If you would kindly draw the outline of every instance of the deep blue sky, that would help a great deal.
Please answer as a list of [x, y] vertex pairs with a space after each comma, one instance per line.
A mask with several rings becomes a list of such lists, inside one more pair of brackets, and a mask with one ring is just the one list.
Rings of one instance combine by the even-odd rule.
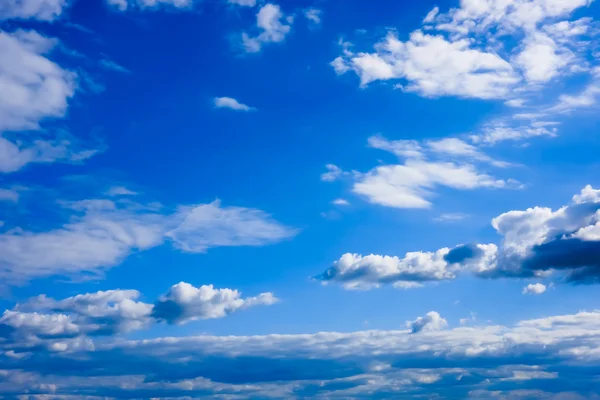
[[[18, 5], [0, 7], [1, 34], [15, 46], [1, 45], [0, 78], [28, 88], [39, 101], [60, 102], [61, 98], [22, 81], [18, 71], [32, 71], [44, 80], [49, 71], [15, 55], [18, 46], [64, 72], [73, 88], [57, 111], [30, 112], [33, 101], [13, 105], [16, 95], [4, 88], [8, 101], [0, 104], [0, 119], [18, 116], [36, 124], [0, 125], [0, 136], [24, 149], [68, 137], [67, 155], [49, 157], [40, 154], [16, 169], [1, 171], [0, 186], [19, 198], [0, 202], [2, 305], [8, 310], [40, 294], [56, 299], [113, 289], [134, 289], [141, 293], [140, 300], [152, 304], [178, 282], [240, 290], [245, 297], [272, 291], [279, 302], [230, 313], [224, 318], [197, 316], [184, 325], [156, 323], [139, 330], [124, 330], [119, 337], [132, 339], [196, 335], [253, 335], [405, 329], [405, 323], [434, 310], [453, 327], [473, 313], [478, 324], [512, 326], [524, 320], [600, 309], [595, 285], [565, 283], [566, 275], [575, 264], [536, 278], [520, 270], [537, 251], [533, 241], [507, 273], [474, 273], [466, 263], [452, 279], [433, 279], [425, 272], [417, 278], [384, 280], [373, 263], [347, 281], [339, 275], [325, 286], [315, 278], [347, 253], [404, 257], [407, 252], [431, 252], [464, 244], [496, 243], [500, 249], [497, 270], [514, 255], [502, 245], [514, 239], [492, 227], [491, 220], [505, 212], [539, 206], [557, 210], [588, 185], [599, 187], [597, 100], [600, 94], [596, 17], [600, 12], [598, 2], [555, 9], [551, 0], [522, 1], [509, 8], [462, 19], [459, 1], [287, 1], [269, 5], [285, 15], [271, 20], [291, 28], [275, 34], [255, 24], [266, 3], [244, 6], [217, 0], [145, 6], [145, 1], [129, 1], [126, 11], [102, 0], [27, 1], [21, 3], [58, 10], [52, 14], [30, 12]], [[162, 227], [159, 241], [143, 249], [129, 244], [111, 261], [103, 258], [108, 250], [95, 246], [99, 260], [69, 259], [72, 248], [87, 251], [72, 239], [61, 241], [61, 230], [128, 242], [108, 227], [92, 225], [107, 218], [126, 232], [135, 220], [148, 227], [147, 213]], [[260, 235], [247, 219], [224, 215], [198, 220], [188, 235], [210, 242], [202, 251], [185, 251], [170, 236], [187, 213], [180, 207], [207, 204], [219, 199], [222, 211], [234, 206], [257, 211], [273, 230], [283, 226], [289, 233]], [[558, 229], [559, 237], [539, 236], [535, 245], [547, 244], [595, 224], [597, 216], [586, 220], [559, 222], [537, 221], [507, 230], [532, 236], [539, 225]], [[408, 189], [430, 202], [427, 208], [387, 202], [376, 196], [382, 186], [356, 189], [371, 177], [389, 181], [397, 192], [385, 192], [389, 199]], [[371, 137], [384, 137], [388, 144], [411, 140], [423, 153], [415, 158], [368, 146]], [[407, 170], [385, 178], [376, 167], [413, 165], [417, 175], [436, 164], [442, 171], [419, 186]], [[459, 141], [478, 155], [433, 149], [431, 143], [450, 138]], [[70, 202], [94, 199], [116, 201], [117, 209], [76, 208]], [[50, 42], [47, 51], [28, 48], [22, 32], [36, 32]], [[463, 167], [496, 183], [469, 183], [449, 170]], [[485, 143], [485, 134], [501, 126], [510, 128], [515, 136]], [[541, 7], [542, 17], [513, 14], [523, 2]], [[403, 50], [387, 51], [381, 44], [390, 33], [403, 43]], [[246, 32], [262, 44], [258, 52], [244, 48], [240, 33]], [[505, 80], [489, 95], [477, 76]], [[586, 28], [568, 36], [553, 28], [561, 22]], [[523, 295], [524, 286], [541, 282], [547, 290], [539, 295]], [[407, 280], [423, 283], [423, 288], [395, 289], [390, 283]], [[111, 197], [105, 193], [112, 187], [123, 187], [137, 194]], [[347, 290], [346, 283], [380, 283], [369, 290]], [[226, 97], [251, 110], [218, 106], [218, 99]], [[341, 172], [332, 182], [322, 176], [331, 163]], [[92, 157], [78, 160], [74, 148], [97, 150]], [[465, 33], [456, 28], [469, 19], [478, 22]], [[422, 21], [435, 5], [440, 13], [428, 23]], [[427, 47], [435, 36], [449, 47]], [[6, 165], [16, 156], [0, 151]], [[319, 23], [304, 16], [318, 10]], [[158, 201], [163, 208], [140, 209]], [[417, 29], [427, 37], [423, 42], [415, 37]], [[346, 70], [333, 68], [337, 57]], [[348, 205], [332, 204], [335, 199], [344, 199]], [[585, 266], [600, 266], [594, 257]], [[511, 163], [503, 168], [493, 161]], [[366, 63], [376, 57], [381, 64]]]

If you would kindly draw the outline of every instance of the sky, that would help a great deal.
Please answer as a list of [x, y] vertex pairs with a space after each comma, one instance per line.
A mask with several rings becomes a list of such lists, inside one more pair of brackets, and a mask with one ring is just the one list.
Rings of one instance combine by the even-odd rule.
[[600, 3], [592, 0], [440, 0], [436, 1], [290, 0], [5, 0], [0, 2], [0, 308], [0, 399], [600, 399], [600, 146], [598, 105], [600, 101]]

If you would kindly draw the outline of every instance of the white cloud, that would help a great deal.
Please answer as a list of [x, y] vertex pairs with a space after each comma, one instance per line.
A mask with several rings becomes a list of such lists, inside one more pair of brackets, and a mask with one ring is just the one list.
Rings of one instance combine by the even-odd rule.
[[[392, 284], [399, 287], [405, 282], [422, 282], [453, 279], [461, 272], [479, 277], [492, 278], [507, 277], [522, 278], [545, 277], [556, 273], [564, 283], [600, 283], [600, 195], [600, 191], [588, 186], [575, 196], [570, 204], [554, 211], [546, 207], [535, 207], [522, 211], [510, 211], [502, 214], [492, 220], [492, 226], [502, 238], [501, 244], [469, 244], [440, 249], [435, 252], [409, 252], [402, 258], [393, 256], [345, 254], [323, 273], [315, 278], [323, 282], [337, 282], [348, 288], [371, 288], [386, 284]], [[528, 286], [524, 292], [541, 290], [542, 284]]]
[[203, 319], [221, 318], [238, 310], [258, 305], [270, 305], [275, 303], [279, 300], [271, 293], [263, 293], [256, 297], [242, 298], [240, 291], [229, 289], [216, 289], [211, 285], [204, 285], [197, 288], [185, 282], [181, 282], [172, 286], [168, 293], [161, 297], [154, 307], [153, 316], [160, 320], [164, 320], [170, 323], [181, 324], [194, 320]]
[[590, 47], [590, 41], [580, 37], [590, 32], [591, 18], [569, 21], [571, 12], [588, 4], [587, 0], [569, 2], [549, 0], [520, 0], [513, 2], [501, 0], [468, 0], [460, 2], [460, 6], [441, 14], [438, 6], [434, 7], [423, 20], [424, 28], [413, 31], [408, 41], [401, 41], [393, 29], [389, 30], [387, 36], [374, 45], [374, 51], [353, 52], [345, 48], [342, 54], [331, 63], [338, 75], [352, 71], [360, 78], [361, 87], [375, 81], [400, 81], [395, 87], [427, 97], [452, 96], [486, 99], [510, 99], [516, 90], [533, 91], [541, 87], [532, 84], [542, 84], [555, 78], [579, 71], [586, 71], [584, 54]]
[[75, 75], [49, 60], [45, 55], [57, 44], [56, 40], [47, 38], [34, 31], [17, 31], [11, 34], [0, 31], [0, 52], [4, 55], [0, 60], [0, 91], [5, 94], [0, 97], [0, 131], [14, 130], [37, 129], [40, 121], [46, 118], [58, 118], [64, 116], [68, 105], [69, 98], [73, 96], [75, 88]]
[[[9, 173], [17, 171], [29, 164], [34, 163], [49, 163], [58, 162], [77, 163], [85, 160], [93, 156], [102, 150], [101, 148], [93, 149], [82, 149], [70, 135], [62, 134], [61, 136], [53, 139], [39, 138], [27, 142], [21, 141], [12, 141], [0, 136], [0, 173]], [[31, 134], [28, 136], [35, 136]]]
[[214, 97], [214, 103], [215, 107], [220, 108], [227, 108], [238, 111], [252, 111], [256, 110], [256, 109], [245, 104], [239, 102], [235, 99], [230, 97]]
[[138, 194], [138, 193], [127, 188], [123, 186], [113, 186], [105, 193], [109, 196], [134, 196]]
[[121, 11], [124, 11], [133, 8], [144, 10], [149, 10], [157, 9], [163, 7], [172, 7], [178, 9], [187, 9], [191, 8], [194, 4], [195, 0], [106, 0], [108, 4], [116, 8]]
[[351, 204], [347, 201], [348, 200], [341, 198], [339, 198], [332, 201], [333, 206], [334, 205], [341, 206], [347, 206]]
[[314, 8], [309, 8], [305, 10], [304, 11], [304, 15], [312, 24], [319, 25], [321, 22], [321, 17], [322, 11], [318, 9]]
[[372, 136], [367, 140], [370, 147], [383, 150], [405, 159], [401, 164], [379, 165], [366, 173], [355, 172], [347, 173], [332, 164], [327, 165], [328, 172], [321, 176], [321, 180], [332, 181], [344, 175], [352, 177], [354, 181], [352, 192], [366, 197], [371, 203], [398, 208], [426, 208], [431, 206], [429, 199], [437, 187], [444, 186], [459, 190], [471, 190], [479, 188], [518, 188], [520, 183], [512, 179], [498, 179], [479, 170], [478, 162], [485, 162], [497, 167], [508, 167], [510, 163], [494, 160], [472, 145], [458, 138], [448, 138], [437, 140], [429, 140], [422, 143], [415, 140], [398, 140], [390, 141], [381, 136]]
[[431, 140], [426, 143], [432, 151], [450, 156], [455, 156], [462, 157], [489, 163], [497, 167], [504, 167], [509, 166], [509, 163], [495, 160], [483, 153], [476, 147], [458, 138], [446, 138], [438, 140]]
[[180, 207], [174, 218], [182, 220], [177, 227], [167, 232], [166, 236], [171, 239], [175, 247], [184, 251], [198, 253], [204, 252], [210, 247], [235, 246], [261, 246], [277, 242], [297, 235], [297, 230], [281, 225], [261, 210], [239, 207], [222, 207], [218, 200], [208, 204]]
[[522, 124], [509, 122], [502, 120], [498, 120], [486, 124], [481, 128], [481, 132], [470, 136], [473, 143], [485, 146], [491, 146], [504, 141], [521, 141], [536, 137], [554, 137], [558, 134], [555, 125], [559, 124], [554, 121], [540, 121]]
[[273, 43], [282, 42], [291, 29], [291, 25], [293, 21], [293, 17], [285, 17], [281, 10], [279, 5], [268, 3], [261, 7], [257, 15], [257, 26], [260, 31], [259, 35], [252, 38], [247, 32], [242, 33], [242, 43], [246, 52], [251, 53], [255, 53], [260, 51], [264, 43]]
[[525, 41], [523, 50], [515, 57], [515, 62], [523, 71], [525, 78], [530, 82], [536, 83], [539, 82], [546, 82], [559, 75], [564, 68], [574, 59], [574, 55], [567, 49], [559, 49], [556, 43], [548, 36], [540, 33], [536, 33], [528, 37]]
[[448, 326], [447, 320], [441, 317], [439, 313], [434, 311], [432, 311], [427, 313], [424, 317], [419, 317], [414, 321], [409, 321], [405, 324], [411, 331], [413, 333], [425, 332], [430, 331], [440, 331]]
[[117, 63], [111, 60], [107, 59], [103, 59], [99, 61], [100, 66], [108, 70], [110, 70], [123, 73], [131, 73], [131, 71]]
[[253, 7], [256, 5], [256, 0], [227, 0], [229, 4], [235, 4], [240, 6]]
[[423, 21], [423, 23], [429, 23], [433, 22], [436, 16], [438, 15], [439, 11], [439, 7], [435, 6], [426, 16]]
[[16, 203], [18, 202], [20, 196], [18, 191], [11, 189], [6, 189], [0, 188], [0, 201], [6, 201]]
[[[389, 33], [385, 39], [376, 45], [376, 53], [359, 53], [345, 58], [345, 70], [353, 70], [360, 78], [362, 87], [376, 80], [405, 79], [407, 83], [405, 90], [418, 93], [426, 97], [448, 95], [455, 95], [463, 97], [498, 98], [506, 96], [511, 88], [518, 83], [519, 79], [510, 64], [495, 54], [471, 48], [467, 40], [451, 42], [440, 36], [429, 35], [420, 31], [414, 31], [407, 42], [401, 42], [394, 33]], [[344, 72], [343, 68], [338, 68], [338, 72]]]
[[68, 4], [68, 0], [5, 0], [0, 5], [0, 20], [7, 19], [35, 19], [45, 21], [51, 21], [59, 17]]
[[354, 184], [352, 192], [365, 196], [370, 202], [390, 207], [401, 208], [428, 208], [431, 204], [426, 198], [432, 195], [432, 190], [437, 186], [444, 186], [460, 190], [470, 190], [478, 188], [502, 188], [511, 186], [510, 182], [494, 178], [490, 175], [479, 173], [474, 165], [466, 164], [459, 165], [452, 162], [432, 162], [416, 160], [408, 160], [402, 165], [387, 165], [377, 167], [362, 176]]
[[325, 182], [332, 182], [340, 178], [344, 173], [344, 171], [335, 165], [333, 164], [327, 164], [326, 166], [327, 172], [322, 174], [321, 176], [321, 180]]
[[450, 249], [441, 249], [434, 253], [428, 252], [415, 252], [407, 253], [404, 258], [376, 255], [372, 254], [365, 256], [357, 254], [346, 253], [321, 275], [316, 278], [325, 283], [333, 280], [342, 283], [346, 289], [369, 289], [378, 287], [382, 284], [393, 284], [400, 288], [413, 288], [415, 283], [444, 280], [456, 278], [454, 272], [444, 258]]
[[444, 213], [435, 218], [434, 221], [439, 222], [457, 222], [465, 219], [468, 218], [468, 214], [458, 213]]
[[0, 346], [0, 350], [7, 347], [16, 349], [42, 345], [48, 348], [59, 346], [55, 351], [64, 351], [85, 340], [85, 336], [109, 336], [146, 328], [153, 323], [163, 322], [180, 324], [199, 319], [222, 318], [234, 312], [258, 305], [272, 305], [279, 300], [270, 292], [262, 293], [254, 297], [242, 298], [240, 291], [229, 289], [216, 289], [211, 285], [205, 285], [197, 288], [183, 281], [172, 287], [152, 305], [138, 300], [141, 294], [136, 290], [110, 290], [76, 295], [59, 300], [42, 295], [32, 298], [21, 304], [17, 304], [12, 310], [6, 310], [0, 320], [0, 329], [3, 333], [3, 340]]
[[540, 283], [536, 283], [534, 284], [529, 284], [525, 287], [523, 289], [522, 293], [525, 294], [538, 295], [543, 293], [547, 290], [546, 285]]
[[[128, 340], [105, 338], [100, 342], [82, 335], [68, 347], [63, 341], [53, 346], [15, 347], [15, 342], [0, 342], [3, 360], [0, 387], [3, 393], [38, 393], [52, 398], [73, 399], [83, 393], [94, 395], [93, 400], [106, 397], [147, 397], [147, 393], [154, 393], [162, 398], [179, 398], [187, 396], [247, 398], [289, 398], [298, 396], [314, 398], [397, 398], [434, 393], [443, 398], [489, 398], [595, 399], [593, 372], [600, 362], [600, 312], [592, 311], [521, 321], [512, 326], [486, 324], [448, 328], [439, 314], [432, 312], [421, 318], [422, 329], [413, 335], [411, 328], [392, 331], [375, 330], [351, 332], [331, 332], [242, 336], [207, 336], [152, 337], [139, 340]], [[68, 322], [44, 320], [44, 332], [51, 326], [59, 333]], [[573, 367], [577, 368], [577, 379], [573, 379]], [[252, 360], [252, 369], [246, 366]]]
[[80, 279], [84, 277], [95, 278], [106, 269], [117, 265], [133, 252], [146, 250], [159, 245], [168, 238], [178, 250], [194, 252], [203, 252], [212, 247], [227, 246], [260, 246], [278, 242], [295, 235], [297, 231], [275, 221], [267, 214], [259, 210], [240, 207], [221, 207], [218, 202], [195, 206], [181, 206], [175, 214], [161, 214], [153, 207], [131, 202], [115, 202], [103, 199], [91, 199], [75, 202], [62, 202], [63, 207], [73, 210], [73, 214], [67, 223], [58, 228], [45, 231], [31, 231], [15, 228], [0, 234], [0, 277], [4, 282], [18, 284], [33, 278], [60, 275]]
[[368, 143], [369, 147], [382, 150], [387, 151], [399, 157], [414, 158], [421, 158], [424, 156], [422, 147], [418, 141], [414, 140], [396, 140], [390, 141], [381, 136], [372, 136], [368, 138]]

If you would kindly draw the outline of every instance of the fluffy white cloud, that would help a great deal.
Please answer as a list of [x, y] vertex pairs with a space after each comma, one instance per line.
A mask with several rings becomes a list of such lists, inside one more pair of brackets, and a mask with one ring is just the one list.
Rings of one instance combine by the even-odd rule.
[[161, 297], [154, 307], [153, 314], [154, 318], [167, 321], [169, 323], [182, 324], [193, 320], [204, 319], [221, 318], [238, 310], [258, 305], [270, 305], [275, 303], [279, 300], [271, 293], [262, 293], [257, 297], [242, 298], [240, 291], [229, 289], [216, 289], [211, 285], [204, 285], [197, 288], [184, 281], [172, 286], [168, 293]]
[[238, 102], [236, 99], [228, 97], [214, 97], [214, 103], [215, 107], [220, 108], [227, 108], [232, 109], [238, 111], [252, 111], [256, 109], [245, 104]]
[[0, 98], [0, 131], [32, 129], [37, 129], [41, 119], [62, 117], [66, 112], [69, 98], [73, 96], [75, 87], [75, 76], [44, 56], [57, 44], [56, 40], [47, 38], [34, 31], [17, 31], [13, 33], [0, 32], [0, 52], [4, 55], [0, 60], [0, 91], [5, 94]]
[[68, 4], [68, 0], [5, 0], [0, 5], [0, 20], [5, 19], [35, 19], [45, 21], [51, 21], [60, 16]]
[[279, 5], [268, 3], [261, 7], [257, 15], [257, 26], [260, 33], [256, 36], [250, 36], [247, 32], [242, 33], [242, 43], [246, 52], [251, 53], [255, 53], [260, 51], [263, 44], [282, 42], [290, 31], [293, 20], [291, 16], [286, 17], [281, 10]]
[[587, 0], [579, 0], [571, 2], [538, 0], [520, 0], [512, 2], [501, 0], [466, 0], [460, 2], [460, 6], [442, 14], [437, 6], [429, 12], [423, 21], [424, 27], [413, 31], [408, 41], [401, 41], [393, 30], [383, 39], [374, 45], [374, 52], [354, 52], [345, 47], [343, 54], [331, 63], [338, 75], [352, 70], [360, 79], [361, 87], [375, 81], [392, 80], [402, 82], [396, 87], [428, 97], [433, 97], [450, 95], [464, 97], [490, 99], [512, 97], [515, 89], [534, 90], [530, 83], [543, 83], [559, 76], [571, 73], [578, 64], [584, 64], [583, 49], [589, 48], [589, 41], [581, 40], [580, 36], [589, 32], [590, 19], [569, 20], [571, 12], [587, 4]]
[[522, 293], [525, 294], [538, 295], [543, 293], [547, 290], [546, 285], [540, 283], [536, 283], [534, 284], [529, 284], [525, 287], [523, 289]]
[[412, 333], [418, 333], [424, 331], [424, 332], [431, 331], [440, 331], [448, 326], [447, 320], [441, 317], [439, 313], [434, 311], [430, 311], [425, 316], [419, 317], [413, 321], [408, 321], [406, 324]]
[[376, 255], [372, 254], [365, 256], [349, 253], [342, 255], [340, 259], [334, 262], [332, 266], [321, 275], [315, 277], [325, 283], [332, 281], [343, 283], [344, 287], [348, 289], [367, 289], [378, 287], [382, 284], [393, 284], [400, 288], [414, 287], [413, 283], [451, 279], [455, 279], [455, 274], [445, 257], [450, 250], [446, 248], [433, 253], [429, 252], [415, 252], [407, 253], [404, 258]]
[[[460, 245], [451, 249], [443, 248], [434, 252], [409, 252], [403, 258], [377, 255], [362, 256], [355, 254], [345, 254], [328, 269], [315, 279], [325, 282], [338, 282], [348, 288], [371, 288], [390, 283], [402, 289], [408, 281], [415, 283], [455, 278], [459, 273], [468, 273], [478, 277], [494, 278], [499, 277], [516, 277], [521, 278], [544, 277], [554, 273], [563, 281], [577, 283], [600, 283], [600, 192], [587, 185], [580, 194], [574, 196], [571, 204], [555, 210], [545, 207], [535, 207], [522, 211], [510, 211], [502, 214], [492, 220], [492, 226], [502, 238], [501, 244], [476, 244]], [[545, 285], [539, 283], [526, 286], [524, 293], [543, 292]]]
[[153, 305], [139, 301], [140, 293], [135, 290], [112, 290], [81, 294], [60, 300], [41, 295], [17, 305], [11, 310], [5, 310], [0, 320], [0, 358], [3, 351], [11, 351], [14, 356], [42, 347], [54, 352], [72, 351], [79, 346], [93, 347], [90, 337], [111, 336], [149, 327], [153, 323], [165, 322], [181, 324], [198, 319], [222, 318], [236, 311], [259, 305], [272, 305], [279, 300], [271, 293], [262, 293], [255, 297], [242, 298], [239, 291], [230, 289], [214, 289], [211, 284], [197, 288], [184, 282], [175, 285]]
[[27, 231], [20, 228], [15, 228], [0, 234], [0, 277], [4, 282], [19, 283], [35, 277], [62, 275], [81, 278], [81, 274], [90, 277], [96, 277], [105, 269], [119, 264], [132, 252], [146, 250], [159, 245], [168, 239], [180, 250], [194, 252], [202, 252], [212, 247], [227, 246], [257, 246], [271, 244], [295, 235], [297, 231], [276, 222], [267, 214], [259, 210], [240, 207], [221, 207], [218, 202], [195, 206], [182, 206], [173, 214], [158, 212], [155, 207], [129, 202], [115, 202], [104, 199], [92, 199], [75, 202], [62, 202], [63, 207], [74, 210], [69, 222], [56, 229], [45, 231]]
[[[510, 88], [520, 81], [510, 64], [495, 54], [471, 48], [467, 40], [452, 42], [441, 36], [431, 35], [415, 30], [407, 42], [401, 42], [394, 33], [390, 33], [382, 42], [375, 45], [377, 53], [358, 53], [345, 60], [346, 70], [353, 70], [360, 78], [362, 87], [376, 80], [405, 79], [408, 84], [403, 89], [419, 93], [424, 96], [456, 95], [465, 97], [496, 98], [506, 96]], [[344, 62], [342, 57], [336, 63]]]

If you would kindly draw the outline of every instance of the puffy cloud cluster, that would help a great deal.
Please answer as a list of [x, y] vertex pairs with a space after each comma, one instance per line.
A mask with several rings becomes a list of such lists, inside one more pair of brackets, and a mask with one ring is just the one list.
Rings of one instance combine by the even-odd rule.
[[0, 350], [13, 356], [26, 356], [42, 347], [52, 352], [63, 351], [73, 351], [79, 347], [94, 348], [91, 338], [99, 336], [111, 336], [144, 328], [151, 324], [163, 321], [172, 324], [181, 324], [195, 320], [221, 318], [239, 310], [259, 305], [271, 305], [279, 301], [272, 293], [268, 292], [255, 297], [243, 298], [239, 291], [230, 289], [216, 289], [211, 285], [204, 285], [197, 288], [188, 283], [180, 282], [170, 288], [168, 292], [153, 304], [146, 303], [139, 301], [140, 293], [135, 290], [111, 290], [77, 295], [60, 300], [41, 295], [17, 305], [11, 310], [5, 310], [0, 319]]
[[211, 285], [207, 285], [197, 288], [185, 282], [181, 282], [171, 287], [170, 291], [160, 298], [153, 310], [153, 317], [172, 323], [181, 324], [192, 320], [201, 319], [220, 318], [241, 309], [257, 305], [271, 305], [279, 300], [271, 293], [263, 293], [256, 297], [242, 298], [239, 291], [230, 289], [216, 289]]
[[[349, 288], [365, 288], [376, 287], [382, 284], [392, 284], [398, 287], [412, 287], [423, 282], [453, 279], [460, 273], [469, 273], [483, 278], [516, 277], [521, 278], [544, 277], [556, 273], [568, 283], [600, 283], [600, 191], [588, 185], [578, 194], [574, 196], [570, 204], [555, 210], [545, 207], [535, 207], [522, 211], [509, 211], [493, 219], [492, 226], [504, 238], [500, 244], [470, 244], [441, 249], [434, 252], [409, 252], [404, 258], [375, 255], [362, 256], [355, 254], [345, 254], [327, 270], [316, 278], [324, 282], [338, 282]], [[545, 290], [545, 286], [539, 283], [527, 287], [524, 292], [540, 294]]]
[[439, 313], [434, 311], [430, 311], [424, 317], [418, 317], [415, 321], [409, 322], [405, 325], [410, 328], [412, 333], [418, 333], [422, 331], [439, 331], [448, 326], [447, 320], [441, 317]]
[[[388, 331], [373, 330], [348, 333], [328, 332], [291, 335], [237, 336], [190, 336], [121, 341], [111, 339], [73, 348], [69, 351], [55, 351], [40, 347], [26, 353], [3, 349], [0, 376], [0, 391], [9, 397], [18, 395], [83, 396], [126, 398], [213, 398], [224, 397], [247, 398], [413, 398], [422, 396], [444, 398], [495, 398], [499, 392], [512, 396], [524, 391], [531, 398], [594, 398], [593, 388], [600, 359], [600, 313], [596, 311], [521, 321], [513, 326], [489, 325], [447, 328], [445, 320], [432, 311], [404, 330]], [[74, 328], [58, 317], [52, 327], [44, 327], [43, 332], [50, 335], [73, 334]]]
[[259, 32], [258, 36], [252, 36], [245, 32], [242, 35], [242, 43], [246, 52], [251, 53], [259, 52], [264, 44], [282, 42], [290, 31], [293, 20], [292, 16], [285, 16], [279, 5], [268, 3], [261, 7], [256, 16], [257, 20], [256, 24]]
[[405, 90], [429, 97], [450, 95], [464, 97], [488, 99], [513, 97], [515, 88], [531, 90], [533, 86], [544, 83], [561, 76], [585, 70], [588, 63], [586, 52], [590, 44], [585, 42], [591, 34], [590, 19], [570, 20], [572, 12], [589, 4], [588, 0], [567, 2], [550, 0], [521, 0], [510, 2], [500, 0], [480, 1], [460, 1], [460, 6], [442, 14], [437, 6], [425, 17], [422, 28], [412, 32], [407, 42], [400, 40], [396, 31], [390, 31], [385, 38], [375, 44], [373, 52], [353, 52], [346, 46], [342, 55], [331, 63], [337, 73], [341, 74], [351, 71], [357, 74], [363, 87], [374, 81], [395, 80]]
[[328, 171], [321, 175], [321, 180], [330, 182], [343, 177], [351, 177], [353, 181], [352, 191], [367, 198], [371, 203], [397, 208], [426, 208], [432, 205], [428, 199], [437, 187], [447, 187], [458, 190], [472, 190], [482, 188], [519, 188], [521, 183], [513, 179], [498, 179], [480, 170], [487, 164], [495, 168], [509, 167], [509, 163], [496, 160], [485, 154], [478, 148], [458, 138], [447, 138], [436, 140], [429, 140], [422, 143], [414, 140], [388, 140], [380, 136], [373, 136], [367, 141], [370, 147], [389, 152], [404, 160], [397, 164], [380, 165], [365, 173], [343, 171], [332, 163], [326, 166]]
[[126, 199], [92, 199], [74, 202], [63, 202], [63, 206], [73, 212], [69, 222], [56, 229], [44, 231], [29, 231], [16, 226], [0, 234], [0, 277], [4, 282], [17, 284], [32, 278], [57, 275], [94, 277], [111, 267], [120, 263], [132, 252], [146, 250], [157, 246], [168, 240], [177, 248], [186, 252], [203, 252], [212, 247], [235, 246], [259, 246], [274, 243], [295, 235], [298, 231], [279, 223], [263, 211], [241, 207], [223, 207], [219, 201], [191, 206], [181, 206], [174, 213], [162, 212], [149, 204], [136, 203]]

